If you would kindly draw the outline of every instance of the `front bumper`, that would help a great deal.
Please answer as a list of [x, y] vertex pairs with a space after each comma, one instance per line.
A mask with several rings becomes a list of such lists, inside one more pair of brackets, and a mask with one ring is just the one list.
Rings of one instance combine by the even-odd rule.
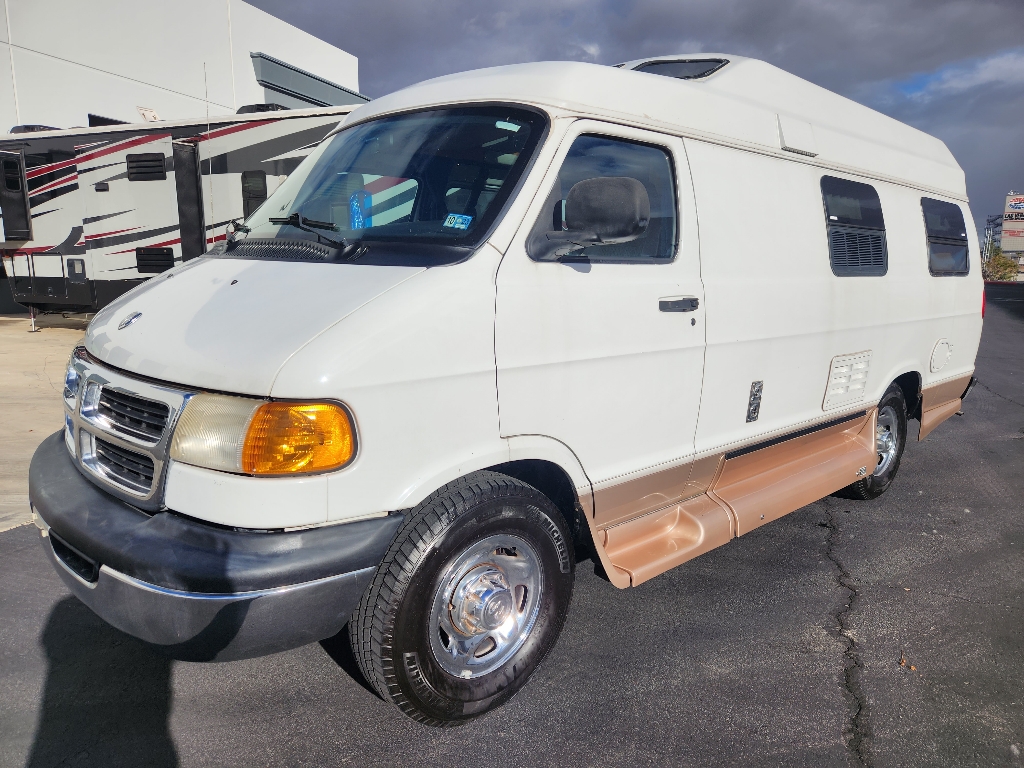
[[330, 637], [343, 628], [405, 517], [399, 514], [345, 524], [288, 532], [239, 531], [210, 526], [167, 511], [149, 515], [101, 491], [82, 475], [68, 455], [61, 431], [42, 441], [30, 465], [30, 499], [46, 554], [70, 590], [106, 622], [148, 643], [172, 658], [197, 661], [224, 661], [272, 653]]

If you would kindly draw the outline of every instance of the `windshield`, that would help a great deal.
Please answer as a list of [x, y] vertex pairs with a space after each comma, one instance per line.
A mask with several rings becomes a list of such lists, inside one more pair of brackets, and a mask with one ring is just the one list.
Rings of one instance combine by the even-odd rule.
[[545, 119], [537, 113], [514, 107], [474, 107], [426, 111], [379, 119], [347, 128], [324, 142], [246, 222], [254, 238], [278, 237], [315, 239], [328, 244], [381, 240], [470, 245], [486, 232], [518, 181], [543, 131]]

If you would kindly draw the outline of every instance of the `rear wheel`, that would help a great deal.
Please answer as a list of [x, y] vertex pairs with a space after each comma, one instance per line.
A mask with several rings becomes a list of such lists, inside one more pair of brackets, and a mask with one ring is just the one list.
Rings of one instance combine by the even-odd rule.
[[494, 472], [478, 472], [441, 489], [419, 505], [397, 535], [349, 623], [351, 647], [365, 677], [378, 693], [415, 719], [433, 725], [458, 724], [488, 712], [511, 698], [524, 684], [557, 639], [570, 604], [575, 566], [570, 536], [561, 513], [541, 492], [526, 483]]
[[908, 420], [905, 399], [901, 388], [895, 384], [891, 384], [878, 404], [876, 434], [877, 464], [872, 474], [848, 486], [837, 493], [840, 497], [865, 500], [876, 498], [887, 490], [897, 474], [905, 447], [908, 430], [907, 424]]

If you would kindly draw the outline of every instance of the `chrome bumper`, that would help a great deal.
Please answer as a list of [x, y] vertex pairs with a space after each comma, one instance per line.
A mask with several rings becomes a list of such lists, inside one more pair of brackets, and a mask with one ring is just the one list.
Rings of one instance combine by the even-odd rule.
[[226, 594], [209, 594], [176, 590], [144, 582], [104, 565], [99, 567], [96, 581], [91, 583], [83, 579], [56, 553], [46, 523], [37, 513], [36, 518], [44, 551], [60, 577], [75, 596], [111, 625], [152, 645], [159, 652], [176, 659], [194, 661], [226, 661], [268, 654], [296, 647], [332, 636], [343, 628], [376, 570], [372, 567], [317, 580], [278, 588]]
[[173, 658], [196, 661], [224, 661], [272, 653], [330, 637], [343, 629], [405, 517], [399, 514], [299, 531], [244, 531], [211, 526], [166, 510], [149, 515], [99, 489], [72, 461], [59, 431], [42, 442], [33, 457], [29, 474], [30, 502], [45, 554], [69, 589], [105, 621]]

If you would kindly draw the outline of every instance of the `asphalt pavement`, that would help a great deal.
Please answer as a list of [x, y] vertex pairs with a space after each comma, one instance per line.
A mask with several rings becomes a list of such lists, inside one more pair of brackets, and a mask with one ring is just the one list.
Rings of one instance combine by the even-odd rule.
[[170, 663], [102, 622], [68, 593], [43, 557], [32, 525], [0, 534], [0, 766], [279, 766], [554, 766], [731, 765], [843, 766], [1020, 765], [1024, 739], [1024, 516], [1024, 286], [991, 289], [977, 374], [981, 382], [956, 416], [921, 443], [909, 443], [898, 478], [885, 497], [866, 503], [831, 498], [817, 502], [634, 589], [620, 591], [596, 576], [589, 561], [581, 564], [571, 613], [557, 646], [523, 691], [501, 710], [460, 728], [438, 730], [412, 723], [365, 688], [342, 637], [268, 657], [224, 664]]

